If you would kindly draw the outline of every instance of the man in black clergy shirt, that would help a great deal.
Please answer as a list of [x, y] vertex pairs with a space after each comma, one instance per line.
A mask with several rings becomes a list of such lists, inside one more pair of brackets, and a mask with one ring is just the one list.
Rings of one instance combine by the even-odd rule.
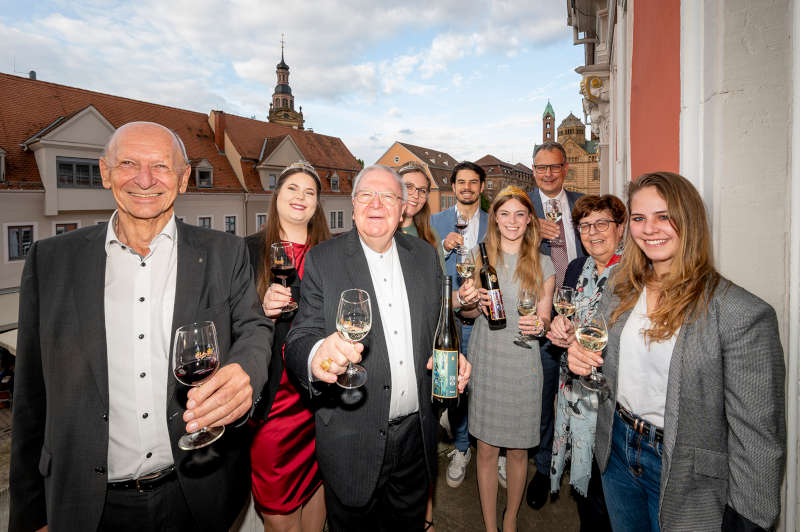
[[[253, 390], [262, 390], [272, 341], [272, 324], [261, 312], [243, 239], [230, 235], [184, 224], [174, 218], [173, 205], [179, 192], [185, 192], [191, 171], [181, 140], [172, 131], [158, 124], [137, 122], [121, 126], [110, 139], [100, 165], [104, 188], [110, 188], [118, 207], [108, 224], [96, 225], [34, 243], [27, 256], [21, 287], [10, 483], [10, 530], [97, 531], [227, 530], [247, 500], [249, 489], [249, 440], [246, 427], [239, 425], [251, 408]], [[215, 322], [223, 366], [207, 381], [188, 391], [177, 383], [170, 368], [172, 337], [177, 327], [199, 321]], [[182, 451], [176, 443], [182, 434], [217, 425], [229, 425], [223, 436], [206, 450]]]
[[[299, 311], [287, 339], [286, 366], [323, 404], [316, 411], [316, 453], [324, 483], [329, 526], [332, 532], [401, 530], [408, 531], [422, 530], [429, 487], [435, 476], [438, 417], [431, 404], [430, 357], [439, 313], [442, 274], [435, 249], [422, 239], [396, 232], [404, 208], [405, 189], [399, 176], [389, 167], [373, 166], [361, 170], [353, 186], [354, 230], [311, 248], [306, 258]], [[372, 330], [363, 342], [351, 345], [336, 333], [336, 315], [341, 292], [355, 287], [369, 292], [372, 308]], [[361, 401], [349, 405], [348, 394], [335, 384], [338, 375], [344, 372], [348, 362], [361, 362], [367, 371], [367, 382], [358, 392]], [[459, 362], [459, 390], [463, 392], [472, 368], [461, 354]]]

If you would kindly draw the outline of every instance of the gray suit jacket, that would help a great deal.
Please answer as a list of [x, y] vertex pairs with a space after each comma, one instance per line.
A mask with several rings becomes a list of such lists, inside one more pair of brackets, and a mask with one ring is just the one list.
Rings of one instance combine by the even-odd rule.
[[[367, 262], [357, 233], [355, 228], [348, 233], [314, 246], [307, 255], [302, 283], [299, 310], [287, 338], [285, 355], [287, 369], [295, 375], [300, 383], [313, 393], [319, 393], [320, 406], [315, 413], [316, 455], [327, 490], [331, 488], [342, 503], [349, 506], [363, 506], [368, 503], [376, 487], [386, 448], [391, 392], [391, 373], [384, 333], [385, 325], [381, 321]], [[397, 232], [395, 238], [409, 303], [420, 418], [424, 448], [420, 460], [424, 459], [431, 479], [435, 478], [438, 418], [434, 414], [431, 402], [431, 373], [425, 367], [431, 352], [440, 308], [442, 275], [436, 251], [426, 241]], [[355, 406], [344, 405], [340, 399], [342, 388], [335, 384], [320, 383], [310, 384], [307, 365], [309, 353], [315, 343], [336, 331], [336, 315], [341, 291], [353, 288], [367, 290], [372, 300], [372, 328], [365, 340], [362, 364], [369, 373], [364, 388], [365, 398]]]
[[[722, 279], [711, 300], [706, 314], [696, 321], [682, 324], [671, 358], [667, 390], [659, 508], [661, 531], [720, 531], [726, 503], [743, 517], [764, 528], [774, 526], [780, 514], [780, 492], [785, 464], [784, 361], [775, 311], [762, 300], [738, 286]], [[625, 313], [610, 328], [603, 370], [614, 392], [611, 399], [602, 403], [598, 415], [595, 452], [601, 470], [605, 471], [609, 457], [617, 387], [620, 335], [630, 313]], [[597, 309], [607, 318], [620, 302], [610, 286]]]
[[[11, 467], [10, 530], [32, 531], [48, 523], [50, 531], [70, 530], [81, 531], [96, 530], [104, 507], [107, 480], [108, 426], [108, 356], [128, 356], [124, 353], [107, 353], [104, 312], [105, 247], [106, 223], [35, 242], [27, 256], [21, 287]], [[172, 330], [191, 322], [214, 320], [224, 364], [238, 362], [249, 375], [254, 390], [261, 390], [265, 381], [273, 324], [264, 317], [255, 291], [244, 241], [234, 236], [177, 222], [178, 262]], [[171, 372], [166, 376], [168, 428], [179, 481], [199, 530], [224, 530], [229, 526], [245, 502], [249, 489], [249, 436], [247, 427], [229, 427], [224, 436], [211, 446], [213, 459], [201, 467], [190, 463], [193, 454], [177, 448], [177, 441], [184, 432], [185, 387], [179, 386]]]

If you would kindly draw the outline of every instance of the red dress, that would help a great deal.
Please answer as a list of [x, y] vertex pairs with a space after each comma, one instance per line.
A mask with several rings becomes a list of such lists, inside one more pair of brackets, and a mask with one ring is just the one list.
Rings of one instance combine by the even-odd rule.
[[[286, 375], [285, 364], [278, 390], [266, 422], [259, 427], [251, 445], [252, 491], [256, 509], [265, 514], [290, 514], [306, 503], [322, 483], [315, 455], [314, 415], [304, 405], [298, 392]], [[293, 243], [298, 276], [302, 278], [306, 246]]]

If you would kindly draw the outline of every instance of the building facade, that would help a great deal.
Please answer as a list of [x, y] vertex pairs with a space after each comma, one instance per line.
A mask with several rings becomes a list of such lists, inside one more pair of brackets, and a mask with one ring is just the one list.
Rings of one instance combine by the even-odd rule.
[[593, 131], [597, 131], [601, 190], [624, 197], [625, 185], [634, 177], [657, 169], [678, 172], [694, 183], [704, 199], [711, 224], [715, 264], [722, 274], [766, 300], [777, 312], [787, 368], [787, 463], [779, 531], [800, 531], [800, 470], [798, 466], [800, 413], [800, 192], [800, 98], [800, 3], [787, 0], [712, 0], [701, 2], [686, 0], [566, 0], [568, 24], [573, 27], [575, 44], [584, 46], [584, 64], [578, 65], [584, 106]]
[[592, 139], [586, 139], [586, 127], [580, 119], [571, 113], [564, 119], [554, 131], [554, 126], [556, 118], [554, 110], [549, 100], [542, 117], [542, 137], [545, 142], [555, 140], [563, 145], [566, 152], [569, 168], [564, 181], [564, 188], [585, 194], [600, 194], [601, 184], [599, 165], [598, 143], [593, 130]]
[[498, 192], [507, 186], [512, 185], [519, 187], [529, 193], [535, 184], [533, 177], [533, 171], [521, 163], [513, 164], [503, 161], [493, 155], [488, 154], [474, 162], [483, 168], [486, 173], [486, 183], [484, 194], [490, 202], [494, 200]]
[[111, 193], [101, 186], [99, 161], [106, 143], [117, 127], [132, 121], [152, 121], [162, 124], [176, 132], [184, 142], [192, 169], [187, 192], [179, 196], [175, 204], [175, 215], [186, 222], [243, 236], [255, 232], [265, 222], [276, 178], [282, 168], [299, 159], [309, 160], [317, 169], [323, 182], [322, 204], [333, 233], [350, 230], [352, 222], [352, 206], [349, 196], [353, 178], [361, 166], [340, 139], [281, 125], [249, 119], [216, 111], [205, 114], [0, 73], [0, 169], [0, 213], [3, 253], [0, 263], [0, 291], [18, 288], [26, 253], [34, 241], [90, 225], [106, 222], [116, 206]]
[[427, 170], [428, 177], [431, 182], [431, 189], [428, 201], [432, 213], [440, 212], [455, 204], [455, 199], [450, 182], [452, 170], [458, 163], [452, 156], [444, 152], [437, 150], [395, 141], [390, 147], [376, 162], [396, 169], [410, 161], [417, 162]]

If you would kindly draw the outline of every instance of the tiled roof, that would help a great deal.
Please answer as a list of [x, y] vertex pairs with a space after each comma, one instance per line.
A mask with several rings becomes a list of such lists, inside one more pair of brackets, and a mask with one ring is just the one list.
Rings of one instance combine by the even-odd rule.
[[533, 171], [533, 170], [522, 163], [517, 163], [515, 166], [527, 172], [532, 173]]
[[[362, 167], [340, 138], [324, 135], [310, 131], [294, 129], [290, 127], [225, 113], [225, 130], [242, 158], [242, 169], [246, 185], [250, 192], [263, 192], [255, 165], [269, 155], [287, 135], [290, 136], [306, 159], [316, 168], [323, 182], [323, 192], [330, 192], [328, 178], [335, 170], [340, 178], [340, 192], [349, 191], [349, 183], [343, 178], [354, 177]], [[266, 148], [263, 144], [267, 138]]]
[[214, 169], [214, 187], [210, 189], [196, 189], [194, 179], [190, 180], [189, 190], [207, 192], [243, 192], [242, 188], [224, 155], [219, 153], [215, 146], [206, 114], [36, 80], [0, 73], [0, 146], [7, 151], [6, 171], [7, 183], [1, 184], [0, 188], [17, 188], [42, 189], [42, 183], [32, 151], [23, 151], [21, 143], [41, 133], [43, 129], [61, 117], [65, 118], [90, 105], [94, 106], [115, 128], [132, 121], [151, 121], [159, 123], [175, 131], [183, 141], [190, 159], [207, 159]]
[[511, 167], [511, 164], [501, 160], [494, 156], [489, 154], [488, 154], [474, 162], [481, 167], [494, 165]]
[[410, 151], [432, 169], [436, 168], [441, 169], [446, 169], [450, 171], [459, 163], [453, 157], [446, 153], [428, 148], [412, 145], [400, 142], [398, 143]]
[[572, 113], [570, 113], [560, 124], [557, 129], [567, 126], [579, 126], [583, 127], [584, 125], [579, 118]]

